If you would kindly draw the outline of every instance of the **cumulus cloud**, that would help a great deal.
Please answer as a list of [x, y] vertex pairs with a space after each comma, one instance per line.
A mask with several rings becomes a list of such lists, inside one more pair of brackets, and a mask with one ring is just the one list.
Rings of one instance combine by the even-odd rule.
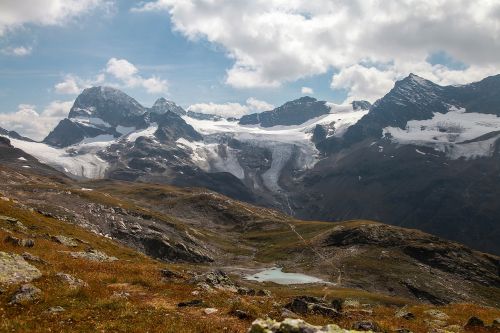
[[140, 87], [145, 88], [147, 92], [152, 94], [159, 93], [166, 93], [168, 90], [168, 84], [166, 80], [163, 80], [155, 76], [149, 78], [145, 78], [138, 74], [138, 69], [131, 63], [124, 59], [111, 58], [108, 62], [106, 68], [106, 73], [110, 74], [130, 88]]
[[53, 101], [40, 113], [36, 111], [36, 106], [28, 104], [20, 104], [16, 112], [0, 114], [0, 127], [8, 130], [15, 131], [34, 140], [41, 140], [56, 126], [59, 121], [67, 116], [74, 101]]
[[71, 74], [65, 76], [63, 81], [56, 84], [54, 88], [57, 93], [74, 95], [79, 93], [84, 89], [92, 86], [101, 85], [107, 85], [119, 87], [142, 88], [151, 94], [168, 93], [168, 82], [156, 76], [152, 76], [148, 78], [139, 75], [139, 71], [137, 67], [125, 59], [110, 58], [104, 69], [92, 79], [83, 79], [75, 75]]
[[[234, 60], [233, 66], [227, 70], [226, 83], [237, 88], [276, 87], [283, 83], [334, 71], [331, 87], [346, 89], [351, 98], [375, 99], [385, 92], [382, 88], [391, 87], [390, 82], [411, 72], [435, 80], [439, 83], [463, 83], [477, 79], [477, 75], [496, 74], [500, 65], [500, 26], [498, 22], [500, 7], [499, 1], [483, 0], [472, 1], [466, 0], [377, 0], [373, 1], [357, 0], [262, 0], [244, 1], [222, 0], [215, 1], [197, 0], [157, 0], [144, 2], [131, 10], [136, 12], [163, 11], [169, 13], [174, 29], [193, 41], [202, 39], [225, 49], [229, 57]], [[445, 64], [430, 65], [426, 60], [434, 52], [444, 52], [452, 58], [467, 65], [462, 69], [447, 68]]]
[[33, 24], [45, 26], [61, 25], [79, 16], [97, 8], [108, 8], [112, 5], [112, 1], [106, 0], [46, 0], [42, 1], [20, 0], [2, 0], [0, 3], [0, 37], [7, 31], [20, 27], [26, 24]]
[[220, 104], [209, 102], [211, 103], [202, 103], [194, 104], [188, 107], [188, 111], [190, 111], [207, 114], [212, 114], [217, 115], [228, 118], [229, 117], [233, 117], [238, 118], [244, 115], [254, 113], [271, 110], [275, 107], [273, 105], [266, 102], [252, 98], [247, 99], [245, 104], [235, 103], [228, 103]]
[[301, 93], [303, 94], [310, 95], [314, 94], [314, 90], [312, 88], [308, 87], [302, 87], [301, 89]]
[[7, 47], [3, 49], [2, 48], [2, 53], [13, 56], [18, 56], [20, 57], [29, 55], [32, 51], [32, 47], [19, 46], [17, 47]]

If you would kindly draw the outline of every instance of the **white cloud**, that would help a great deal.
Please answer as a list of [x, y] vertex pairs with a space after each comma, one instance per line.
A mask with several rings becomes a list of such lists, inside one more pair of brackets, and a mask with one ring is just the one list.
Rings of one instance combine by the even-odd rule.
[[312, 88], [308, 87], [302, 87], [301, 89], [301, 93], [303, 94], [310, 95], [314, 94], [314, 90]]
[[2, 53], [13, 56], [20, 56], [20, 57], [29, 55], [32, 51], [32, 47], [18, 46], [20, 47], [7, 47], [3, 49], [2, 48]]
[[117, 78], [126, 81], [131, 80], [137, 75], [138, 69], [131, 63], [124, 59], [111, 58], [108, 62], [106, 68], [106, 72], [113, 75]]
[[230, 103], [218, 104], [210, 102], [211, 103], [204, 103], [194, 104], [188, 107], [188, 111], [190, 111], [207, 114], [211, 114], [218, 115], [224, 117], [233, 117], [238, 118], [242, 116], [247, 114], [254, 113], [271, 110], [275, 107], [274, 106], [264, 101], [259, 100], [252, 98], [247, 99], [245, 104], [243, 105], [239, 103]]
[[111, 58], [108, 62], [106, 68], [106, 73], [110, 74], [127, 86], [132, 88], [137, 87], [142, 87], [149, 93], [153, 94], [160, 93], [166, 93], [168, 90], [168, 84], [166, 80], [163, 80], [155, 76], [149, 78], [145, 78], [138, 74], [138, 69], [131, 63], [124, 59]]
[[102, 72], [97, 75], [92, 79], [83, 79], [75, 75], [71, 74], [65, 76], [64, 80], [56, 84], [54, 88], [57, 93], [74, 95], [79, 93], [84, 89], [92, 86], [101, 85], [106, 85], [115, 86], [119, 88], [123, 87], [134, 88], [142, 88], [151, 94], [168, 93], [168, 82], [156, 76], [146, 78], [140, 75], [138, 68], [128, 61], [124, 59], [110, 58]]
[[[336, 73], [332, 80], [332, 88], [340, 87], [348, 90], [350, 98], [376, 99], [396, 78], [407, 75], [411, 72], [434, 79], [439, 83], [463, 83], [477, 79], [477, 75], [497, 74], [500, 63], [500, 26], [498, 22], [500, 2], [490, 0], [372, 0], [261, 0], [245, 1], [223, 0], [214, 1], [200, 0], [158, 0], [140, 3], [133, 11], [141, 12], [162, 10], [169, 13], [173, 28], [191, 40], [203, 39], [225, 49], [229, 57], [234, 60], [233, 66], [227, 70], [226, 84], [239, 88], [276, 87], [283, 83], [332, 71]], [[432, 66], [425, 61], [434, 52], [444, 52], [454, 59], [467, 65], [466, 69], [454, 70], [441, 65]]]
[[17, 111], [12, 113], [0, 114], [0, 127], [1, 127], [7, 130], [15, 131], [34, 140], [41, 140], [56, 126], [59, 121], [67, 116], [74, 101], [52, 101], [40, 114], [34, 105], [26, 104], [20, 104]]
[[82, 89], [77, 82], [77, 78], [75, 76], [69, 75], [65, 77], [64, 81], [61, 82], [56, 84], [54, 88], [57, 93], [64, 94], [76, 94], [80, 93]]
[[11, 30], [22, 26], [26, 24], [33, 24], [46, 26], [61, 25], [79, 16], [97, 8], [108, 8], [112, 5], [112, 1], [106, 0], [45, 0], [41, 1], [23, 0], [2, 0], [0, 3], [0, 36], [4, 34], [7, 30]]

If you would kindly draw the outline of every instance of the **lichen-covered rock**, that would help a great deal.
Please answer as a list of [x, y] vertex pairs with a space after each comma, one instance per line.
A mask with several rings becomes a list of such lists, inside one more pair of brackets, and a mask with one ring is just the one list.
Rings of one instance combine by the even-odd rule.
[[12, 284], [13, 283], [29, 282], [42, 276], [41, 272], [35, 267], [26, 262], [23, 257], [16, 254], [11, 254], [3, 252], [0, 252], [0, 283]]
[[169, 269], [162, 269], [161, 268], [160, 273], [163, 279], [179, 279], [183, 278], [182, 274], [179, 273], [171, 270]]
[[269, 297], [272, 295], [271, 291], [265, 289], [261, 289], [256, 292], [256, 296], [260, 296]]
[[238, 291], [238, 288], [225, 272], [218, 270], [213, 271], [195, 277], [190, 281], [198, 285], [205, 284], [212, 288], [229, 291], [236, 292]]
[[14, 236], [9, 235], [5, 238], [4, 242], [12, 244], [16, 246], [27, 247], [32, 247], [35, 245], [35, 241], [32, 239], [26, 239], [14, 237]]
[[357, 330], [364, 331], [377, 332], [381, 331], [379, 326], [377, 323], [370, 321], [360, 321], [353, 324], [352, 328]]
[[203, 311], [204, 314], [209, 315], [213, 314], [219, 311], [217, 310], [219, 309], [213, 308], [205, 308]]
[[251, 333], [350, 333], [361, 332], [359, 331], [347, 330], [343, 329], [336, 325], [332, 324], [323, 327], [319, 326], [314, 326], [309, 324], [302, 320], [298, 319], [292, 319], [288, 318], [280, 322], [275, 321], [271, 319], [258, 319], [253, 322], [251, 327], [248, 332]]
[[16, 219], [11, 217], [0, 215], [0, 222], [3, 222], [7, 224], [11, 227], [13, 227], [23, 231], [27, 230], [26, 226]]
[[45, 312], [52, 314], [60, 313], [66, 311], [63, 307], [59, 306], [53, 306], [55, 307], [51, 307]]
[[36, 287], [31, 284], [25, 284], [20, 287], [20, 288], [13, 296], [10, 302], [8, 303], [11, 305], [28, 303], [33, 302], [39, 299], [42, 293], [40, 289]]
[[310, 314], [316, 314], [329, 317], [335, 317], [341, 314], [336, 308], [341, 308], [336, 301], [332, 303], [328, 303], [318, 298], [309, 296], [300, 296], [293, 299], [291, 303], [287, 305], [287, 308], [295, 313], [303, 315]]
[[415, 317], [415, 316], [412, 312], [408, 311], [407, 307], [405, 306], [402, 308], [397, 310], [395, 314], [395, 317], [398, 318], [402, 318], [408, 320], [414, 319]]
[[445, 321], [449, 319], [449, 316], [445, 313], [441, 311], [435, 309], [431, 309], [431, 310], [424, 311], [424, 313], [430, 316], [435, 319]]
[[62, 235], [55, 235], [57, 236], [53, 236], [52, 239], [53, 241], [69, 247], [77, 247], [78, 245], [78, 244], [73, 238]]
[[74, 258], [79, 258], [88, 260], [92, 261], [105, 262], [112, 262], [118, 260], [118, 258], [111, 256], [109, 256], [105, 253], [101, 251], [91, 249], [91, 250], [79, 252], [70, 252], [70, 255]]
[[27, 252], [24, 252], [22, 255], [22, 256], [25, 260], [39, 263], [43, 264], [47, 264], [47, 262], [39, 257], [31, 254]]
[[72, 289], [76, 289], [87, 286], [88, 284], [82, 280], [75, 277], [69, 274], [60, 272], [56, 274], [56, 275], [59, 279], [65, 283]]

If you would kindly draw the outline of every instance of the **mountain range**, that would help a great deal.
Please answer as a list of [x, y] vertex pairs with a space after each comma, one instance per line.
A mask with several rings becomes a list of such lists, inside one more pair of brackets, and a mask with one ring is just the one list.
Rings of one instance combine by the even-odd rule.
[[340, 105], [305, 97], [288, 102], [273, 110], [244, 116], [240, 119], [226, 119], [219, 116], [186, 111], [171, 101], [160, 97], [150, 109], [124, 93], [111, 87], [94, 87], [86, 89], [78, 96], [70, 112], [42, 142], [34, 142], [15, 133], [3, 130], [0, 134], [9, 138], [10, 144], [70, 177], [80, 179], [107, 179], [206, 188], [238, 200], [278, 209], [294, 217], [309, 220], [338, 221], [354, 219], [369, 219], [403, 227], [415, 228], [489, 252], [499, 254], [500, 174], [500, 74], [475, 83], [459, 86], [441, 86], [412, 74], [396, 83], [393, 89], [372, 105], [365, 101], [355, 101], [350, 104]]

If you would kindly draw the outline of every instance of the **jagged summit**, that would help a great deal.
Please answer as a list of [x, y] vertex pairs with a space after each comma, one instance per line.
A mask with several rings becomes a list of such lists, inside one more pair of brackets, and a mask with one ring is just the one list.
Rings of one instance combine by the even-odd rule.
[[83, 117], [90, 118], [98, 118], [114, 126], [122, 125], [129, 127], [134, 117], [144, 114], [146, 109], [134, 99], [123, 92], [117, 89], [110, 87], [100, 86], [85, 89], [77, 98], [69, 114], [68, 118], [76, 118]]
[[174, 102], [166, 99], [162, 97], [159, 97], [153, 105], [150, 110], [155, 113], [162, 114], [167, 112], [170, 111], [179, 115], [184, 115], [187, 113], [186, 112], [183, 108], [179, 106]]

